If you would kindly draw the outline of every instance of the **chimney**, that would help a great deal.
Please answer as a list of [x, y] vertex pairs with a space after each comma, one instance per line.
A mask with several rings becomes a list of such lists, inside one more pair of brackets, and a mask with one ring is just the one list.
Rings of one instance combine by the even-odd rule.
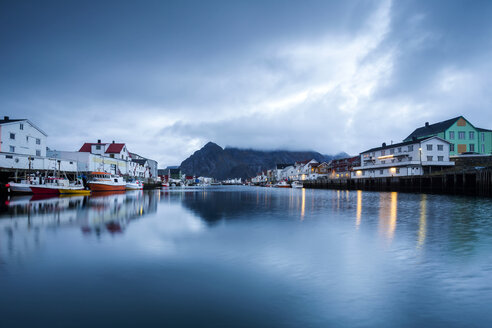
[[386, 147], [386, 143], [384, 141], [382, 144], [382, 147]]
[[114, 144], [115, 142], [113, 139], [112, 143]]
[[9, 116], [4, 116], [4, 120], [8, 121], [9, 120]]
[[101, 143], [101, 139], [98, 139], [97, 142], [99, 145]]
[[425, 127], [428, 127], [429, 126], [429, 122], [425, 122]]

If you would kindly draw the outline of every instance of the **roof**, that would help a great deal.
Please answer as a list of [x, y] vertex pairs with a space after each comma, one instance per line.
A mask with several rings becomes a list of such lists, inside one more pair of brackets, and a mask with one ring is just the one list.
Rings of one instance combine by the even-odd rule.
[[1, 119], [0, 122], [0, 124], [13, 123], [13, 122], [26, 121], [27, 119]]
[[400, 143], [383, 146], [374, 148], [361, 152], [361, 154], [369, 152], [372, 152], [380, 150], [398, 147], [419, 143], [423, 141], [435, 138], [439, 139], [449, 144], [449, 142], [441, 138], [435, 136], [431, 136], [429, 137], [416, 140], [412, 140]]
[[459, 116], [454, 118], [440, 122], [434, 124], [426, 125], [415, 130], [406, 138], [403, 140], [406, 140], [414, 138], [420, 138], [432, 135], [435, 135], [441, 132], [445, 131], [455, 123], [458, 119], [462, 118], [466, 120], [463, 116]]
[[476, 128], [478, 131], [483, 132], [492, 132], [492, 130], [481, 128]]
[[91, 147], [94, 145], [105, 145], [105, 143], [84, 143], [84, 144], [79, 150], [79, 152], [91, 152]]
[[44, 135], [47, 136], [47, 134], [33, 123], [27, 119], [11, 119], [7, 116], [5, 116], [3, 117], [5, 118], [0, 120], [0, 125], [3, 124], [15, 123], [16, 122], [27, 121], [31, 126], [35, 128]]
[[124, 143], [111, 143], [106, 151], [106, 153], [119, 153], [121, 152], [125, 145]]

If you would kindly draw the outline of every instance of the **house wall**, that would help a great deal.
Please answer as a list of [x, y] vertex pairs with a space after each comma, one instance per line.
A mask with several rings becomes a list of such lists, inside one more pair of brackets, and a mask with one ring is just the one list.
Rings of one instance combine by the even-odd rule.
[[77, 172], [77, 161], [66, 160], [55, 158], [27, 155], [29, 154], [19, 154], [0, 152], [0, 167], [10, 169], [23, 169], [27, 170], [30, 169], [34, 171], [39, 170], [59, 170], [69, 172]]
[[[466, 149], [463, 148], [463, 152], [467, 152], [471, 151], [480, 152], [479, 141], [479, 131], [468, 122], [462, 118], [461, 118], [445, 131], [445, 135], [444, 139], [448, 141], [455, 146], [450, 152], [450, 155], [455, 155], [459, 154], [458, 149], [459, 145], [465, 145]], [[464, 138], [462, 139], [459, 138], [459, 133], [464, 131]], [[473, 138], [470, 138], [470, 132], [473, 132]], [[453, 133], [454, 133], [454, 138], [451, 138]], [[469, 146], [473, 144], [473, 148]]]
[[[46, 143], [47, 137], [27, 121], [21, 121], [19, 122], [6, 123], [1, 125], [0, 136], [1, 151], [4, 152], [13, 152], [11, 153], [46, 157]], [[14, 140], [10, 138], [11, 132], [14, 136]], [[14, 151], [11, 150], [10, 146], [14, 147]], [[22, 124], [23, 129], [20, 128]]]

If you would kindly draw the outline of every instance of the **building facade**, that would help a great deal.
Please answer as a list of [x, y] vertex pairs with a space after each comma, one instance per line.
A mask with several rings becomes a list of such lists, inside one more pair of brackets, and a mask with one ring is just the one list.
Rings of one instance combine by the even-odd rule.
[[394, 177], [420, 175], [442, 170], [444, 168], [453, 166], [454, 162], [450, 161], [449, 156], [450, 143], [442, 138], [436, 137], [430, 137], [428, 138], [389, 145], [384, 144], [380, 147], [368, 150], [360, 154], [360, 166], [354, 167], [350, 177], [357, 179], [364, 178]]
[[492, 130], [485, 129], [476, 127], [462, 116], [459, 116], [451, 119], [433, 124], [426, 123], [423, 127], [418, 128], [409, 135], [403, 142], [425, 138], [432, 136], [436, 136], [449, 142], [450, 144], [450, 155], [452, 156], [467, 153], [492, 154]]
[[6, 115], [3, 120], [0, 120], [0, 152], [17, 154], [22, 155], [28, 155], [40, 157], [46, 157], [46, 148], [47, 134], [27, 119], [11, 119]]

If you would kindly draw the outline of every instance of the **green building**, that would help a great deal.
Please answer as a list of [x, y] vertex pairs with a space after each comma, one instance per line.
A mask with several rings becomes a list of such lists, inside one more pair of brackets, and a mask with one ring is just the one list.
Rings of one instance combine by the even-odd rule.
[[450, 156], [469, 152], [483, 154], [492, 154], [492, 130], [484, 129], [476, 127], [462, 116], [459, 116], [451, 119], [433, 124], [426, 123], [423, 127], [418, 128], [409, 135], [404, 141], [405, 142], [414, 139], [419, 139], [431, 136], [437, 136], [450, 142]]

